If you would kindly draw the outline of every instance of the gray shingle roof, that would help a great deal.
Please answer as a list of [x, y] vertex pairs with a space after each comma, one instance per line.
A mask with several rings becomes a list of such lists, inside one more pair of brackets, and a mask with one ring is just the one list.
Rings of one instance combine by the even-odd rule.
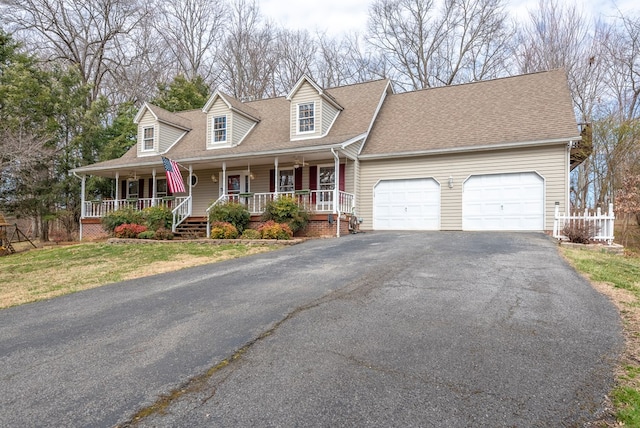
[[576, 139], [579, 135], [566, 78], [563, 70], [550, 71], [453, 86], [442, 87], [389, 95], [383, 105], [362, 151], [363, 156], [422, 152], [504, 145], [532, 142], [542, 142], [551, 140]]

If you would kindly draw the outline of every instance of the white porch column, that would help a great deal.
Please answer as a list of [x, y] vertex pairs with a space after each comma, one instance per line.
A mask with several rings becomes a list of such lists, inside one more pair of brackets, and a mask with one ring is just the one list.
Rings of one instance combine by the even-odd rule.
[[86, 197], [86, 175], [82, 175], [81, 186], [81, 218], [85, 218], [86, 214], [86, 209], [85, 205]]
[[276, 198], [279, 190], [278, 188], [279, 180], [279, 158], [275, 157], [274, 161], [274, 165], [275, 169], [274, 170], [274, 189]]
[[192, 195], [192, 182], [193, 168], [191, 164], [189, 166], [189, 199], [188, 208], [190, 215], [192, 212], [192, 204], [193, 200]]
[[222, 165], [222, 195], [219, 196], [227, 195], [227, 187], [226, 168], [226, 162], [223, 162]]
[[152, 168], [152, 200], [151, 204], [152, 206], [156, 206], [157, 202], [156, 203], [157, 193], [156, 173], [156, 168]]
[[118, 201], [120, 198], [119, 191], [120, 187], [119, 182], [119, 172], [116, 172], [115, 175], [115, 209], [118, 209]]

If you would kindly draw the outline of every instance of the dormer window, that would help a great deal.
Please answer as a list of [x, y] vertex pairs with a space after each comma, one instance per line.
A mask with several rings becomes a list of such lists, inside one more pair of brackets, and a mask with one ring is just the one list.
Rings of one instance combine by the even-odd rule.
[[226, 116], [218, 116], [213, 118], [213, 143], [225, 143], [227, 140], [227, 120]]
[[143, 130], [143, 150], [145, 151], [149, 151], [154, 150], [154, 127], [145, 127]]
[[311, 101], [311, 103], [298, 104], [298, 133], [307, 133], [315, 131], [315, 103]]

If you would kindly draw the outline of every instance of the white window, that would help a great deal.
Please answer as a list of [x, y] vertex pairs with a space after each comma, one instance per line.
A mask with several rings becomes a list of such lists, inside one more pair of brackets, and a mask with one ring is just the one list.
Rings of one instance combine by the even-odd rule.
[[281, 192], [293, 192], [295, 183], [294, 182], [294, 169], [288, 169], [286, 170], [279, 170], [279, 174], [278, 191]]
[[298, 104], [298, 132], [301, 133], [315, 132], [315, 103], [311, 102], [312, 103]]
[[318, 166], [318, 189], [319, 193], [317, 203], [317, 210], [331, 210], [333, 206], [333, 191], [335, 188], [335, 166]]
[[149, 151], [154, 149], [154, 127], [145, 127], [143, 130], [143, 150], [145, 151]]
[[213, 143], [223, 143], [227, 141], [227, 120], [226, 116], [219, 116], [212, 119], [213, 133]]

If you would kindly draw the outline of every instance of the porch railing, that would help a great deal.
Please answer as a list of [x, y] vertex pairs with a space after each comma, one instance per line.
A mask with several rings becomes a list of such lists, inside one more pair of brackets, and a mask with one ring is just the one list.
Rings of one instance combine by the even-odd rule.
[[[314, 190], [308, 191], [257, 193], [223, 195], [210, 206], [206, 209], [207, 217], [212, 208], [221, 203], [230, 202], [240, 203], [246, 206], [251, 214], [260, 214], [265, 211], [267, 203], [279, 197], [284, 196], [293, 197], [305, 209], [311, 212], [334, 212], [334, 190]], [[351, 213], [355, 205], [355, 195], [342, 191], [338, 191], [338, 204], [336, 208], [338, 213]], [[207, 220], [207, 236], [210, 236], [210, 225]]]
[[613, 204], [609, 204], [608, 213], [602, 213], [599, 206], [595, 212], [590, 212], [585, 209], [583, 213], [578, 212], [570, 213], [567, 215], [559, 213], [559, 206], [556, 204], [555, 211], [553, 237], [559, 239], [565, 239], [566, 237], [563, 232], [566, 226], [574, 226], [584, 228], [591, 233], [591, 240], [596, 241], [605, 242], [610, 246], [614, 240], [614, 225], [615, 217], [613, 209]]
[[116, 200], [86, 201], [85, 200], [83, 218], [100, 218], [114, 211], [127, 208], [139, 210], [153, 206], [162, 206], [173, 209], [189, 198], [188, 195], [184, 197], [158, 198], [124, 199]]
[[191, 215], [191, 197], [185, 197], [183, 201], [178, 204], [172, 211], [173, 215], [172, 230], [175, 234], [178, 224], [179, 226], [185, 219]]

